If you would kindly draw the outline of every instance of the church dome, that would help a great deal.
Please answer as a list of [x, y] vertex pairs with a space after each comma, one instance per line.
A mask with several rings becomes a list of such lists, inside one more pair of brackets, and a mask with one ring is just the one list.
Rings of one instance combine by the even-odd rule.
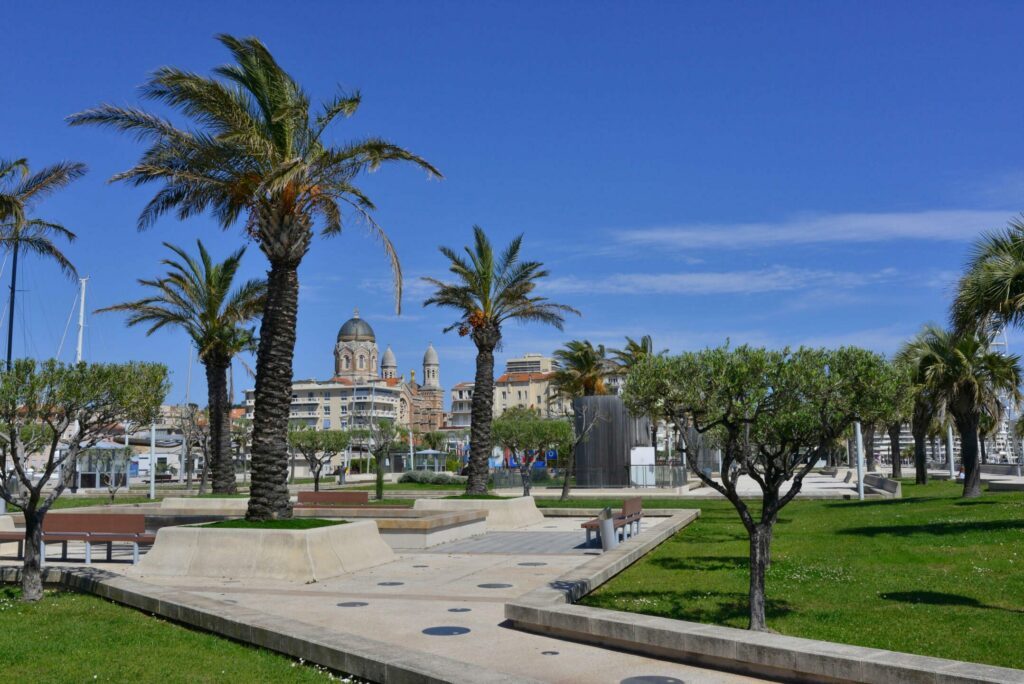
[[426, 367], [426, 365], [439, 365], [439, 358], [437, 353], [431, 343], [425, 353], [423, 359], [423, 363]]
[[345, 322], [341, 327], [338, 334], [338, 341], [375, 341], [375, 334], [371, 326], [364, 320], [359, 317], [358, 309], [356, 309], [352, 318]]
[[397, 363], [396, 358], [389, 345], [386, 349], [382, 358], [382, 367], [397, 367]]

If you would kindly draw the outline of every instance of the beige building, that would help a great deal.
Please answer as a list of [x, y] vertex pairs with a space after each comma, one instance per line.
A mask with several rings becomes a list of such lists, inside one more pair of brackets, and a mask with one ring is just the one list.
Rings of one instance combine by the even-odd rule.
[[558, 367], [554, 359], [537, 353], [530, 353], [518, 358], [509, 359], [506, 363], [505, 372], [495, 380], [493, 414], [496, 418], [510, 408], [531, 408], [537, 410], [544, 416], [552, 417], [568, 415], [571, 411], [571, 403], [562, 397], [558, 397], [552, 380]]
[[472, 397], [475, 384], [471, 382], [460, 382], [453, 387], [450, 392], [450, 399], [451, 403], [450, 416], [448, 427], [453, 428], [468, 428], [471, 424]]
[[[411, 371], [408, 383], [398, 373], [397, 360], [390, 347], [386, 348], [378, 363], [379, 351], [373, 329], [356, 311], [353, 316], [340, 327], [334, 350], [334, 376], [328, 380], [301, 380], [293, 382], [290, 418], [318, 430], [335, 430], [364, 428], [374, 420], [389, 419], [420, 433], [439, 429], [443, 423], [443, 404], [444, 392], [440, 384], [440, 361], [435, 349], [430, 344], [423, 358], [423, 384], [416, 384], [415, 371]], [[252, 419], [255, 405], [254, 389], [245, 391], [246, 418]]]

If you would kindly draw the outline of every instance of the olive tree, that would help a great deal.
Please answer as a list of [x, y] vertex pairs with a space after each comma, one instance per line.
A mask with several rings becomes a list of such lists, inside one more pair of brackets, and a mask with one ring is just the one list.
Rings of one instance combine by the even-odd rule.
[[547, 449], [565, 443], [572, 435], [572, 427], [567, 421], [560, 419], [543, 419], [535, 409], [513, 408], [507, 411], [492, 424], [492, 434], [496, 443], [512, 452], [518, 462], [523, 486], [523, 496], [529, 496], [532, 484], [531, 469], [538, 456]]
[[332, 459], [337, 455], [345, 451], [351, 441], [351, 434], [346, 431], [320, 431], [307, 429], [294, 429], [289, 432], [289, 440], [290, 446], [301, 454], [308, 464], [313, 475], [314, 481], [314, 491], [319, 491], [320, 478], [323, 468], [331, 463]]
[[[712, 434], [722, 451], [721, 479], [714, 479], [700, 470], [695, 459], [688, 459], [692, 472], [705, 484], [721, 494], [733, 504], [749, 537], [750, 584], [749, 589], [750, 630], [765, 630], [765, 573], [770, 563], [773, 529], [780, 511], [799, 494], [804, 477], [850, 425], [879, 403], [877, 380], [886, 361], [878, 355], [858, 348], [781, 350], [777, 351], [743, 346], [733, 349], [726, 346], [664, 359], [643, 360], [630, 371], [625, 390], [627, 406], [644, 401], [643, 392], [658, 391], [680, 434], [688, 435], [686, 449], [693, 449], [704, 434]], [[761, 489], [760, 509], [743, 500], [737, 486], [741, 474], [749, 476]]]
[[[22, 358], [0, 374], [0, 494], [6, 502], [21, 509], [25, 519], [25, 545], [22, 578], [22, 599], [36, 602], [42, 597], [41, 552], [43, 521], [52, 505], [71, 482], [75, 471], [73, 466], [80, 454], [94, 447], [108, 432], [111, 426], [119, 422], [149, 423], [153, 421], [168, 390], [166, 366], [144, 363], [67, 365], [51, 360], [40, 363]], [[28, 473], [29, 458], [42, 461], [41, 475], [36, 481]]]
[[408, 431], [397, 424], [394, 420], [386, 419], [380, 419], [370, 422], [367, 428], [351, 431], [351, 438], [357, 438], [368, 443], [375, 460], [376, 480], [375, 494], [378, 501], [383, 500], [385, 459], [389, 457], [393, 448], [401, 443], [408, 436]]

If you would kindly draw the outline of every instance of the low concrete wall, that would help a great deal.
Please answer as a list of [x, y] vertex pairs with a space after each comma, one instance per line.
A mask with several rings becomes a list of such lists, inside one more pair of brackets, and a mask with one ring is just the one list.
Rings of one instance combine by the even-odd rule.
[[271, 530], [193, 527], [170, 527], [159, 530], [154, 546], [129, 573], [134, 575], [177, 576], [241, 579], [263, 579], [309, 583], [389, 562], [395, 558], [392, 549], [380, 538], [375, 521], [361, 521], [306, 530]]
[[0, 515], [0, 530], [15, 530], [14, 520], [11, 515]]
[[992, 481], [988, 483], [988, 491], [993, 492], [1024, 491], [1024, 482], [1008, 481]]
[[902, 489], [901, 484], [898, 480], [894, 480], [878, 474], [864, 474], [864, 484], [884, 496], [888, 496], [894, 498], [902, 498]]
[[518, 497], [509, 499], [417, 499], [414, 504], [414, 510], [430, 510], [453, 511], [482, 510], [487, 512], [487, 531], [506, 531], [520, 529], [543, 521], [544, 516], [536, 506], [532, 497]]
[[192, 510], [204, 511], [213, 510], [245, 513], [248, 508], [248, 498], [210, 498], [188, 497], [167, 497], [161, 501], [160, 508], [167, 509]]
[[981, 464], [981, 474], [1012, 476], [1017, 476], [1017, 464]]

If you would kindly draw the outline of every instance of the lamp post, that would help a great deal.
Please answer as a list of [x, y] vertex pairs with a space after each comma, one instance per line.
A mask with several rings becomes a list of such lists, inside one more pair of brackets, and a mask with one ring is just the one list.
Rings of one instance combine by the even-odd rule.
[[150, 432], [150, 487], [149, 496], [150, 500], [156, 500], [156, 490], [155, 486], [156, 476], [155, 432], [156, 423], [152, 421]]
[[857, 460], [856, 464], [857, 474], [857, 488], [858, 500], [864, 500], [864, 485], [863, 481], [864, 459], [864, 450], [861, 423], [858, 421], [854, 423], [855, 429]]

